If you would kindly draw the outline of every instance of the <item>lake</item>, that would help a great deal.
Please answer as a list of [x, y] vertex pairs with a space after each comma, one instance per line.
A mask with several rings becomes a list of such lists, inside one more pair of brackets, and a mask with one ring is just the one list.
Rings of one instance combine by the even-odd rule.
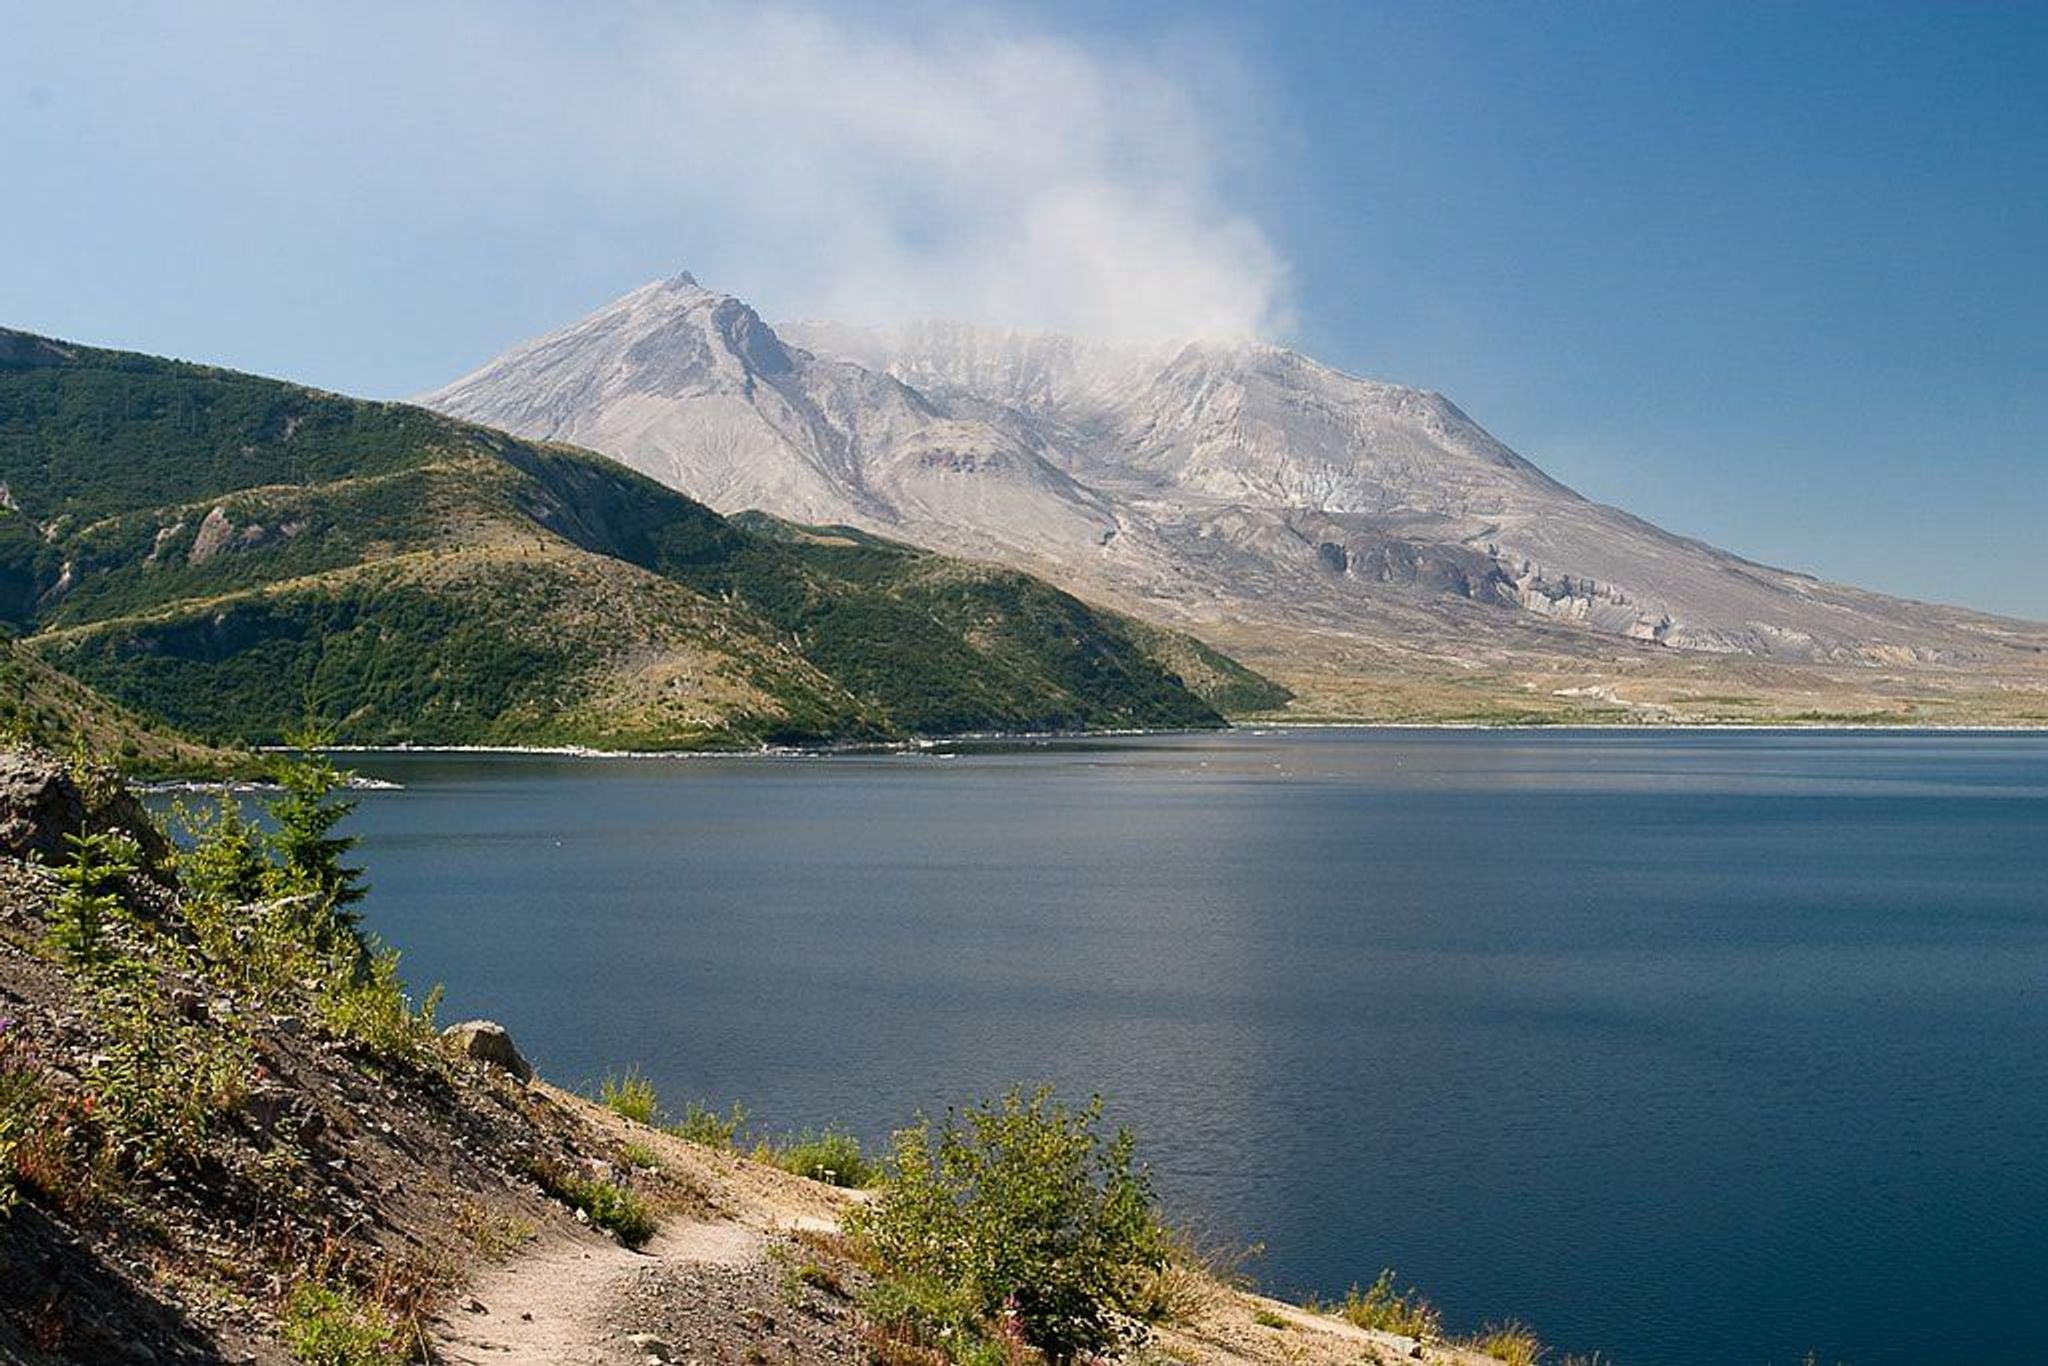
[[1352, 731], [1104, 739], [801, 758], [584, 759], [360, 754], [351, 763], [404, 789], [365, 794], [355, 821], [373, 886], [368, 921], [403, 950], [409, 979], [449, 984], [443, 1018], [496, 1017], [549, 1077], [574, 1086], [637, 1063], [671, 1104], [741, 1100], [766, 1129], [841, 1124], [874, 1143], [915, 1112], [1043, 1079], [1077, 1100], [1098, 1089], [1139, 1136], [1169, 1211], [1217, 1238], [1267, 1245], [1251, 1269], [1268, 1290], [1330, 1296], [1390, 1265], [1437, 1301], [1455, 1329], [1514, 1315], [1560, 1347], [1630, 1366], [1752, 1363], [2033, 1362], [2048, 1241], [2048, 737], [1853, 733]]

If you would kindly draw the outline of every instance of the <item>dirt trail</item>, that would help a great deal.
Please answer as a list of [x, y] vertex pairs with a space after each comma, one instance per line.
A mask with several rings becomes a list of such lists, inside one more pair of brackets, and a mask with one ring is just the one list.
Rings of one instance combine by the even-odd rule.
[[437, 1359], [453, 1366], [598, 1366], [644, 1362], [649, 1353], [629, 1339], [614, 1310], [618, 1302], [638, 1283], [681, 1266], [744, 1267], [762, 1262], [765, 1244], [762, 1234], [736, 1223], [692, 1223], [663, 1231], [641, 1252], [633, 1252], [602, 1236], [565, 1237], [534, 1247], [477, 1279], [468, 1294], [444, 1315], [436, 1341]]
[[[634, 1142], [658, 1156], [665, 1182], [693, 1193], [695, 1216], [664, 1212], [660, 1231], [641, 1252], [631, 1251], [592, 1229], [552, 1234], [478, 1274], [434, 1326], [435, 1359], [451, 1366], [642, 1366], [650, 1357], [708, 1362], [741, 1360], [749, 1347], [774, 1347], [778, 1359], [830, 1360], [841, 1356], [852, 1331], [837, 1307], [808, 1289], [793, 1290], [769, 1249], [795, 1229], [833, 1229], [849, 1198], [841, 1192], [626, 1121], [584, 1099], [538, 1082], [536, 1087], [614, 1143]], [[792, 1325], [792, 1301], [813, 1301], [799, 1322]]]

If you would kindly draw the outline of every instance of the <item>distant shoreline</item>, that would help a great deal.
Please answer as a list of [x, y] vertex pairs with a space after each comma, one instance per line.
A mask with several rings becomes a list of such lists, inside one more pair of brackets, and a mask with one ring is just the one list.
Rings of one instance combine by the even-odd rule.
[[[382, 755], [463, 755], [619, 759], [813, 758], [921, 752], [959, 744], [1059, 742], [1180, 736], [1256, 735], [1278, 731], [1449, 732], [1475, 731], [1538, 734], [1679, 734], [1709, 732], [1744, 732], [1810, 734], [1995, 735], [2048, 737], [2048, 726], [1785, 722], [1547, 723], [1348, 721], [1267, 721], [1234, 725], [1226, 729], [1133, 729], [1048, 732], [974, 732], [898, 742], [768, 746], [745, 749], [604, 749], [586, 746], [418, 744], [320, 746], [327, 753]], [[258, 752], [282, 752], [288, 747], [263, 745]]]

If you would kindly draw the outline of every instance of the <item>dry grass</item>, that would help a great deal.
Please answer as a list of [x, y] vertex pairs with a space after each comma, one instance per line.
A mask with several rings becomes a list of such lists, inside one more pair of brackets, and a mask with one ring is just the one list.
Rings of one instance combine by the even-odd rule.
[[1534, 1332], [1518, 1322], [1511, 1321], [1498, 1325], [1490, 1324], [1463, 1344], [1510, 1366], [1538, 1366], [1547, 1351]]

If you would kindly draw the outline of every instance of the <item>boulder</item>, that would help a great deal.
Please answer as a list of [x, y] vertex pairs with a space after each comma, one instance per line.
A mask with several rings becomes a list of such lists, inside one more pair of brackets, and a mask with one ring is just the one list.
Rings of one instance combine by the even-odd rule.
[[122, 831], [138, 842], [145, 872], [158, 877], [170, 848], [137, 799], [111, 771], [92, 771], [83, 787], [66, 763], [49, 753], [32, 749], [0, 752], [0, 855], [20, 859], [36, 858], [54, 866], [70, 860], [67, 836], [112, 830]]
[[531, 1081], [533, 1070], [514, 1045], [508, 1032], [499, 1024], [486, 1020], [473, 1020], [451, 1026], [443, 1031], [443, 1037], [458, 1055], [480, 1061], [508, 1072], [522, 1082]]

